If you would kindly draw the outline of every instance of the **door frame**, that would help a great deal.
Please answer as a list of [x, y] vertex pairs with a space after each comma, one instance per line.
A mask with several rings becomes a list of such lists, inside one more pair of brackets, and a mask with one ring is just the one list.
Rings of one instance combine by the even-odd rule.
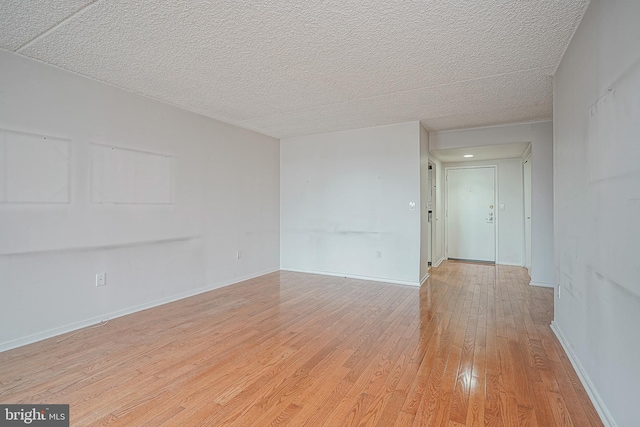
[[[533, 187], [532, 178], [532, 154], [529, 149], [529, 152], [522, 165], [523, 169], [523, 242], [524, 249], [522, 265], [528, 270], [528, 274], [531, 275], [532, 266], [527, 264], [527, 257], [532, 263], [532, 247], [531, 242], [532, 234], [530, 229], [529, 231], [529, 238], [527, 241], [527, 211], [526, 213], [527, 200], [525, 164], [529, 163], [529, 186], [528, 203], [530, 211], [528, 215], [531, 215], [532, 205], [532, 191]], [[529, 216], [529, 227], [531, 227], [531, 219]]]
[[436, 165], [430, 160], [428, 160], [428, 167], [431, 172], [431, 204], [428, 210], [431, 214], [430, 222], [428, 222], [429, 226], [430, 234], [428, 244], [428, 259], [430, 259], [429, 263], [430, 263], [429, 267], [433, 267], [437, 261], [433, 255], [436, 247], [436, 242], [435, 238], [436, 234], [436, 225], [435, 223], [436, 217]]
[[449, 203], [448, 171], [456, 169], [474, 169], [489, 168], [493, 169], [494, 175], [494, 234], [495, 242], [494, 247], [495, 251], [494, 258], [494, 263], [498, 265], [499, 241], [499, 222], [498, 177], [498, 164], [489, 164], [487, 165], [452, 166], [444, 166], [445, 177], [444, 206], [445, 210], [444, 239], [445, 259], [449, 259], [448, 246], [448, 229], [449, 221], [448, 217]]

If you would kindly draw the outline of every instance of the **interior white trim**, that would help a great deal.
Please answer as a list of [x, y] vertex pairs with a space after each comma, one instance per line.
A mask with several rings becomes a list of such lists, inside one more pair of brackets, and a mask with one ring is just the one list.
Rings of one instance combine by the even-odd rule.
[[77, 330], [90, 326], [95, 325], [107, 319], [111, 320], [116, 318], [190, 297], [216, 289], [234, 284], [278, 271], [280, 270], [276, 268], [245, 276], [233, 279], [232, 281], [225, 281], [216, 283], [164, 298], [149, 302], [106, 314], [52, 329], [17, 339], [5, 342], [0, 344], [0, 352], [9, 350]]
[[420, 286], [422, 286], [426, 280], [430, 277], [429, 273], [427, 273], [420, 281]]
[[540, 287], [551, 288], [555, 288], [554, 284], [553, 283], [549, 283], [539, 282], [530, 281], [529, 285], [531, 286]]
[[437, 268], [442, 262], [446, 260], [446, 258], [445, 257], [441, 257], [434, 265], [432, 262], [432, 268]]
[[494, 264], [501, 265], [510, 266], [514, 266], [523, 267], [522, 263], [512, 262], [506, 262], [498, 261]]
[[593, 384], [586, 373], [579, 360], [573, 351], [569, 343], [556, 322], [552, 321], [550, 327], [558, 339], [566, 353], [580, 380], [591, 400], [603, 423], [607, 427], [617, 427], [616, 423], [597, 392]]
[[296, 272], [300, 273], [313, 274], [346, 278], [364, 280], [372, 281], [395, 284], [411, 286], [417, 287], [421, 286], [419, 282], [403, 281], [390, 279], [386, 278], [366, 276], [355, 275], [338, 273], [332, 272], [316, 271], [299, 269], [281, 268], [282, 271]]

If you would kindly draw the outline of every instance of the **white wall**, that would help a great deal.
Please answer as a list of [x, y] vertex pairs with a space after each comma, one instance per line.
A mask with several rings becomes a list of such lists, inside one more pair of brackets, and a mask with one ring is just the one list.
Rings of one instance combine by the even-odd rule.
[[428, 210], [427, 202], [430, 190], [429, 171], [429, 135], [426, 129], [420, 125], [420, 189], [421, 203], [419, 204], [420, 212], [420, 278], [421, 283], [428, 278], [429, 260], [429, 241], [431, 234], [429, 230], [428, 214]]
[[[419, 282], [420, 262], [420, 123], [409, 123], [284, 139], [281, 142], [281, 269], [304, 271], [415, 284]], [[410, 210], [410, 202], [416, 203], [414, 210]]]
[[[0, 175], [17, 193], [0, 205], [0, 351], [137, 309], [241, 280], [279, 268], [279, 142], [272, 138], [243, 130], [0, 50], [0, 129], [27, 133], [0, 131], [0, 144], [18, 148], [18, 154], [3, 152], [11, 163], [0, 166]], [[93, 143], [161, 154], [172, 158], [171, 204], [136, 204], [92, 203], [92, 162], [96, 153]], [[52, 203], [44, 196], [35, 203], [12, 203], [35, 185], [45, 186], [51, 165], [42, 153], [51, 137], [61, 138], [70, 149], [52, 164], [66, 163], [70, 179], [58, 182], [68, 194], [68, 203]], [[34, 147], [23, 151], [15, 136], [36, 134]], [[141, 188], [154, 191], [153, 173], [144, 175], [144, 162], [134, 172], [149, 179]], [[107, 272], [107, 286], [95, 287], [95, 273]], [[121, 162], [111, 181], [117, 180], [121, 171], [134, 173], [132, 168]], [[241, 260], [235, 260], [238, 249], [242, 251]]]
[[[497, 253], [496, 264], [523, 266], [524, 257], [523, 250], [523, 195], [522, 158], [515, 159], [503, 159], [491, 161], [482, 161], [447, 163], [442, 164], [444, 168], [495, 165], [497, 169], [497, 197], [495, 209], [497, 228]], [[501, 211], [498, 206], [505, 204], [505, 210]]]
[[640, 2], [635, 0], [592, 1], [566, 52], [554, 78], [555, 246], [555, 280], [561, 287], [561, 300], [556, 293], [554, 325], [583, 377], [609, 425], [636, 426], [640, 417], [638, 390], [640, 383], [640, 265], [640, 143], [640, 33]]
[[430, 133], [430, 150], [439, 149], [494, 145], [521, 142], [531, 142], [532, 156], [532, 255], [531, 284], [545, 286], [553, 286], [553, 133], [552, 122], [538, 122], [441, 132]]
[[553, 286], [553, 261], [554, 257], [553, 242], [553, 228], [554, 224], [553, 215], [553, 181], [554, 177], [553, 158], [553, 122], [543, 122], [532, 125], [531, 154], [532, 163], [531, 178], [531, 210], [532, 214], [531, 227], [531, 249], [532, 253], [531, 284], [542, 286]]

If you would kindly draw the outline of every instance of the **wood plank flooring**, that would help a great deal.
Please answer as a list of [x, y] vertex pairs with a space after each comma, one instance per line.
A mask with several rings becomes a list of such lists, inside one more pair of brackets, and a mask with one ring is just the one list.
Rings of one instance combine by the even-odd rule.
[[101, 328], [88, 329], [59, 343], [60, 336], [0, 354], [0, 403], [69, 403], [72, 426], [106, 425], [125, 426], [325, 426], [598, 426], [602, 425], [570, 363], [549, 327], [553, 314], [553, 290], [528, 286], [528, 277], [524, 268], [448, 262], [431, 270], [431, 278], [420, 288], [289, 272], [279, 272], [113, 320]]

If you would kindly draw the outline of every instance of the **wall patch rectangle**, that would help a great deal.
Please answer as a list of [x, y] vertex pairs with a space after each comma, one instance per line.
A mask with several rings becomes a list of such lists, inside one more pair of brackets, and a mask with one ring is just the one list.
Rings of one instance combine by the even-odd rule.
[[123, 148], [93, 144], [92, 153], [91, 202], [99, 204], [172, 204], [172, 157], [167, 155], [133, 150]]
[[0, 191], [0, 202], [11, 203], [38, 203], [47, 204], [70, 203], [70, 158], [71, 154], [70, 141], [63, 139], [47, 136], [0, 129], [0, 183], [3, 187]]

